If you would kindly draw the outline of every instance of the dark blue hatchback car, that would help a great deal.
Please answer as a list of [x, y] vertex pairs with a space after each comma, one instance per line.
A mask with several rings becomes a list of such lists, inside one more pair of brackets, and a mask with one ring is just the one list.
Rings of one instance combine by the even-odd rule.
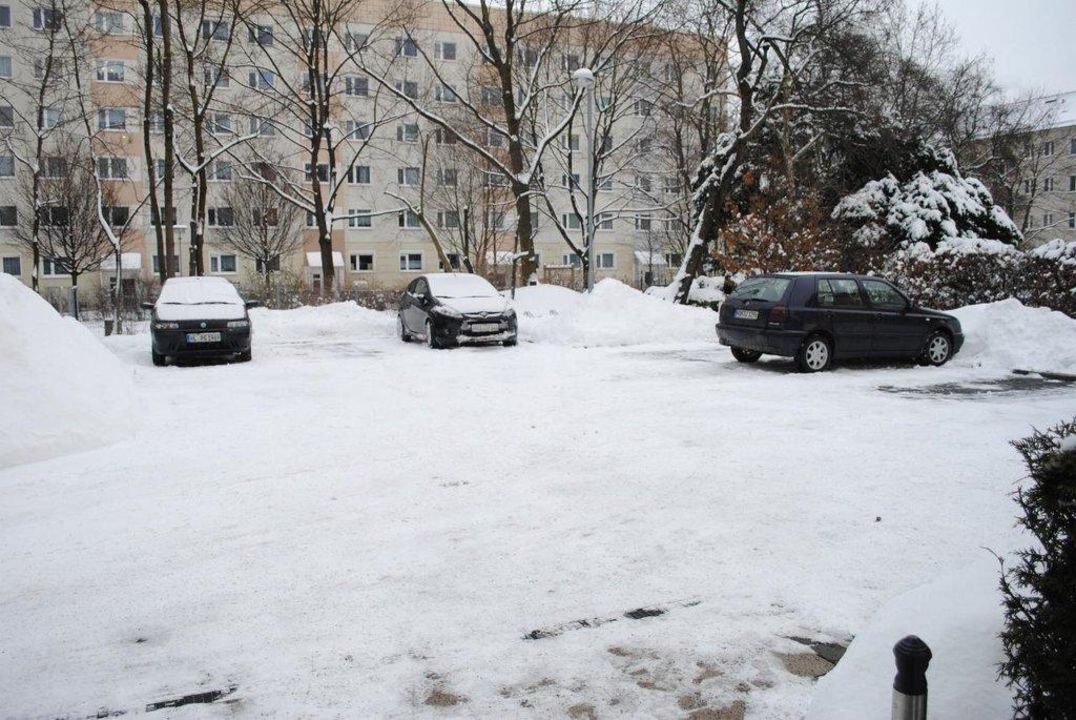
[[733, 355], [741, 362], [755, 362], [764, 354], [794, 357], [801, 371], [816, 372], [827, 369], [835, 359], [856, 358], [907, 358], [938, 366], [944, 364], [960, 349], [964, 339], [959, 321], [952, 315], [916, 306], [895, 286], [881, 278], [837, 273], [779, 273], [758, 276], [745, 281], [735, 289], [721, 305], [717, 333], [721, 343], [731, 347]]

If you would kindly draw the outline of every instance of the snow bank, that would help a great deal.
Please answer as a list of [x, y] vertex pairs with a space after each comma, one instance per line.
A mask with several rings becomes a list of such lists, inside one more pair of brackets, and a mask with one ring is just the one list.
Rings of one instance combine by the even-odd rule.
[[95, 448], [121, 439], [133, 429], [134, 390], [130, 372], [84, 327], [74, 319], [62, 317], [43, 299], [12, 276], [0, 274], [0, 467], [40, 460], [68, 453]]
[[519, 332], [522, 340], [549, 344], [579, 346], [624, 346], [654, 343], [693, 343], [713, 341], [717, 314], [707, 309], [676, 305], [645, 294], [613, 279], [604, 279], [596, 285], [592, 294], [584, 294], [553, 286], [533, 286], [517, 290], [515, 306], [519, 315]]
[[383, 336], [395, 333], [394, 314], [360, 307], [353, 301], [316, 306], [308, 306], [286, 310], [273, 310], [257, 308], [250, 311], [255, 343], [288, 343], [310, 338], [336, 337], [341, 340], [352, 338], [357, 334]]
[[1017, 300], [1010, 299], [998, 302], [967, 306], [951, 311], [960, 321], [966, 338], [964, 347], [954, 359], [952, 364], [967, 367], [981, 367], [1008, 371], [1016, 368], [1068, 372], [1076, 372], [1076, 321], [1060, 312], [1025, 306]]
[[990, 557], [934, 582], [909, 591], [884, 605], [860, 632], [834, 670], [819, 680], [806, 720], [856, 720], [889, 717], [895, 668], [892, 646], [909, 633], [920, 636], [934, 653], [927, 673], [929, 717], [933, 720], [962, 720], [966, 718], [1001, 718], [1011, 716], [1011, 691], [996, 680], [997, 665], [1004, 657], [998, 634], [1004, 625], [1001, 601], [997, 588], [999, 571], [997, 561]]

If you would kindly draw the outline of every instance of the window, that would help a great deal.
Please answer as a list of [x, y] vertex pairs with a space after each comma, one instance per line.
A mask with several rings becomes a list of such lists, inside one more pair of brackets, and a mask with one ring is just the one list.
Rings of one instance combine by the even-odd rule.
[[1033, 180], [1029, 179], [1025, 179], [1023, 182], [1024, 192], [1026, 194], [1031, 194], [1035, 188], [1035, 184]]
[[417, 143], [419, 139], [419, 127], [417, 123], [406, 123], [397, 126], [397, 141], [407, 143]]
[[62, 12], [48, 8], [34, 8], [32, 15], [32, 21], [34, 30], [50, 30], [55, 31], [61, 29], [63, 18]]
[[130, 221], [130, 209], [126, 206], [102, 206], [102, 213], [110, 226], [115, 227], [123, 227]]
[[580, 149], [580, 136], [577, 134], [571, 134], [564, 137], [564, 142], [567, 149], [574, 152], [578, 152]]
[[666, 265], [670, 267], [678, 267], [681, 265], [683, 258], [681, 254], [677, 253], [665, 253], [665, 259]]
[[576, 253], [567, 253], [562, 255], [562, 265], [567, 266], [582, 267], [582, 260]]
[[449, 85], [440, 82], [435, 88], [435, 97], [436, 101], [444, 103], [457, 103], [457, 95], [454, 89]]
[[572, 72], [580, 68], [581, 66], [580, 56], [575, 53], [569, 53], [564, 56], [564, 64], [565, 68], [568, 72]]
[[67, 207], [63, 206], [46, 206], [39, 209], [39, 220], [42, 225], [53, 227], [62, 227], [68, 225], [69, 215], [69, 211]]
[[877, 280], [863, 280], [862, 285], [873, 307], [890, 310], [901, 310], [908, 306], [903, 296], [887, 283]]
[[148, 123], [149, 127], [149, 132], [152, 134], [162, 134], [164, 131], [164, 114], [159, 111], [154, 111], [150, 114]]
[[398, 214], [398, 226], [401, 228], [412, 229], [421, 227], [417, 214], [410, 210], [406, 210]]
[[398, 168], [398, 184], [402, 186], [418, 186], [420, 181], [420, 168], [415, 167]]
[[153, 162], [154, 168], [155, 178], [159, 181], [164, 177], [165, 173], [165, 161], [160, 158], [155, 158]]
[[11, 10], [9, 5], [0, 5], [0, 28], [11, 28]]
[[100, 33], [107, 35], [111, 35], [122, 34], [124, 29], [123, 18], [123, 13], [116, 11], [105, 10], [97, 9], [94, 15], [94, 23], [96, 30]]
[[608, 175], [603, 177], [599, 177], [598, 180], [597, 187], [598, 191], [612, 191], [613, 187], [613, 175]]
[[98, 176], [102, 179], [124, 179], [128, 178], [128, 174], [127, 159], [119, 157], [99, 157], [97, 160], [97, 168]]
[[395, 84], [396, 91], [401, 94], [410, 99], [418, 99], [418, 83], [415, 81], [397, 81]]
[[507, 177], [503, 173], [495, 172], [486, 172], [486, 187], [507, 187], [509, 184]]
[[413, 272], [422, 270], [422, 253], [402, 253], [399, 257], [400, 264], [399, 266], [401, 271]]
[[[161, 224], [161, 219], [160, 215], [166, 208], [160, 207], [155, 210], [151, 207], [151, 223], [153, 226], [157, 226]], [[168, 217], [169, 222], [173, 227], [178, 225], [177, 221], [176, 208], [173, 207]], [[178, 267], [178, 262], [175, 266]], [[156, 266], [154, 271], [157, 271]]]
[[17, 211], [16, 206], [10, 205], [8, 206], [0, 206], [0, 227], [14, 227], [17, 223]]
[[237, 272], [237, 256], [234, 254], [222, 254], [220, 255], [212, 255], [210, 258], [210, 271], [217, 273], [233, 273]]
[[253, 89], [267, 90], [273, 88], [276, 77], [275, 73], [269, 70], [262, 69], [248, 72], [248, 86]]
[[348, 227], [355, 229], [368, 229], [372, 227], [372, 217], [370, 209], [348, 209]]
[[275, 129], [271, 121], [263, 118], [251, 117], [249, 121], [249, 132], [264, 137], [275, 136]]
[[347, 182], [353, 184], [371, 184], [371, 175], [370, 166], [360, 165], [355, 165], [350, 168], [347, 173]]
[[458, 170], [455, 168], [442, 168], [438, 170], [438, 179], [439, 185], [446, 187], [456, 187], [458, 184]]
[[232, 165], [227, 161], [218, 159], [211, 162], [209, 169], [208, 179], [211, 181], [219, 181], [224, 182], [232, 180]]
[[675, 176], [667, 176], [664, 180], [664, 192], [669, 193], [679, 193], [679, 179]]
[[232, 207], [224, 206], [222, 207], [212, 207], [208, 209], [208, 225], [211, 227], [230, 227], [234, 225], [234, 212]]
[[0, 105], [0, 128], [10, 128], [14, 127], [14, 113], [12, 105]]
[[368, 78], [360, 76], [345, 76], [344, 81], [344, 87], [345, 95], [359, 97], [367, 97], [369, 93], [369, 82]]
[[[161, 270], [161, 260], [159, 256], [153, 254], [152, 259], [153, 273], [159, 273]], [[177, 254], [171, 257], [171, 267], [175, 270], [179, 268], [179, 259]]]
[[562, 173], [561, 180], [561, 186], [569, 189], [581, 187], [580, 182], [580, 174], [578, 173], [566, 174], [568, 173]]
[[637, 175], [635, 178], [635, 187], [643, 193], [652, 193], [652, 181], [648, 176], [642, 175]]
[[646, 117], [651, 115], [653, 106], [652, 101], [645, 99], [637, 99], [634, 104], [634, 114], [639, 117]]
[[[322, 182], [327, 182], [329, 177], [329, 166], [325, 163], [319, 163], [317, 166], [317, 172], [318, 180]], [[305, 163], [305, 179], [308, 181], [312, 181], [314, 172], [313, 167], [310, 163]]]
[[13, 76], [12, 56], [0, 55], [0, 78], [12, 78]]
[[67, 176], [67, 164], [64, 158], [60, 156], [45, 156], [41, 171], [41, 176], [47, 178], [62, 178]]
[[371, 134], [371, 124], [361, 121], [345, 120], [345, 137], [349, 140], [368, 140]]
[[103, 82], [123, 82], [125, 78], [125, 63], [121, 60], [99, 60], [96, 61], [96, 80]]
[[1055, 183], [1054, 178], [1043, 178], [1043, 192], [1050, 192], [1054, 190], [1054, 185]]
[[98, 111], [98, 127], [100, 130], [121, 131], [126, 130], [126, 110], [123, 108], [103, 108]]
[[1076, 192], [1076, 175], [1072, 175], [1074, 176], [1069, 176], [1069, 192]]
[[278, 212], [276, 208], [252, 208], [252, 216], [253, 224], [257, 227], [276, 227], [278, 223]]
[[1053, 155], [1055, 150], [1053, 141], [1045, 141], [1042, 145], [1042, 154], [1048, 156]]
[[611, 152], [613, 148], [613, 139], [611, 135], [607, 133], [602, 135], [602, 141], [600, 145], [599, 152], [601, 154], [607, 154]]
[[1047, 228], [1053, 225], [1055, 220], [1055, 217], [1053, 213], [1043, 213], [1043, 227]]
[[568, 213], [563, 215], [562, 219], [562, 223], [565, 228], [571, 230], [577, 230], [581, 229], [581, 220], [580, 216], [574, 213]]
[[489, 128], [485, 128], [484, 131], [485, 144], [487, 147], [494, 148], [504, 147], [506, 143], [506, 137], [498, 131]]
[[350, 257], [350, 270], [358, 272], [369, 272], [374, 270], [374, 258], [372, 254], [352, 254]]
[[517, 51], [518, 60], [526, 67], [533, 68], [538, 62], [538, 50], [531, 48], [522, 48]]
[[21, 258], [17, 256], [11, 257], [3, 257], [3, 273], [17, 276], [21, 275]]
[[349, 31], [345, 34], [344, 41], [345, 50], [349, 53], [353, 53], [357, 52], [365, 46], [368, 40], [368, 34], [351, 31]]
[[609, 212], [598, 213], [597, 219], [597, 230], [609, 231], [613, 230], [613, 214]]
[[410, 38], [398, 38], [396, 41], [396, 52], [397, 56], [408, 57], [418, 57], [418, 47], [414, 40]]
[[442, 144], [453, 145], [458, 143], [459, 137], [455, 132], [444, 128], [438, 128], [435, 132], [435, 136], [437, 144]]
[[502, 211], [492, 211], [492, 210], [487, 213], [486, 220], [486, 224], [488, 228], [497, 229], [503, 229], [505, 225], [505, 213]]
[[306, 227], [312, 228], [317, 226], [317, 220], [315, 214], [311, 212], [306, 212]]
[[448, 268], [446, 268], [443, 262], [439, 261], [439, 269], [443, 271], [448, 269], [455, 270], [459, 270], [461, 267], [461, 256], [457, 253], [446, 253], [446, 257], [448, 261]]
[[14, 156], [11, 154], [0, 154], [0, 178], [7, 178], [14, 177], [15, 173]]
[[209, 39], [219, 41], [227, 41], [230, 36], [230, 29], [229, 24], [223, 21], [204, 20], [201, 27], [201, 31], [203, 39]]
[[483, 105], [490, 106], [498, 106], [502, 105], [502, 96], [500, 88], [493, 86], [485, 86], [481, 88], [481, 101]]
[[274, 44], [273, 25], [263, 24], [256, 24], [249, 27], [249, 41], [257, 44], [261, 46], [270, 46]]
[[595, 254], [596, 268], [599, 269], [613, 269], [615, 266], [615, 254], [610, 252], [604, 252]]
[[260, 274], [267, 270], [271, 272], [280, 271], [280, 256], [276, 256], [264, 261], [260, 258], [255, 258], [255, 264], [256, 272]]
[[652, 228], [652, 218], [650, 213], [641, 213], [635, 215], [635, 228], [639, 231], [650, 231]]
[[42, 263], [42, 274], [48, 276], [67, 274], [69, 265], [68, 261], [64, 258], [43, 258]]
[[1076, 155], [1076, 138], [1074, 138], [1070, 140], [1070, 155]]
[[[821, 307], [835, 307], [858, 308], [863, 307], [864, 303], [856, 281], [849, 279], [821, 279], [817, 281], [817, 304]], [[769, 294], [746, 295], [745, 297], [757, 297], [778, 302], [782, 296], [789, 280], [769, 278], [770, 281], [781, 280], [785, 283], [780, 289], [779, 294], [774, 287]], [[747, 282], [738, 287], [743, 288]], [[766, 289], [760, 287], [760, 291]]]
[[56, 108], [46, 108], [42, 111], [40, 123], [40, 129], [51, 129], [56, 127], [62, 122], [62, 113], [60, 109]]
[[214, 135], [228, 135], [232, 133], [232, 118], [229, 113], [217, 112], [209, 114], [207, 130]]
[[455, 229], [460, 227], [459, 211], [442, 211], [437, 213], [437, 223], [439, 228]]
[[447, 61], [453, 61], [457, 59], [457, 46], [455, 42], [437, 42], [435, 45], [435, 58]]
[[640, 153], [646, 153], [651, 151], [653, 144], [652, 138], [644, 137], [637, 140], [635, 144], [636, 150]]
[[1068, 228], [1076, 228], [1076, 212], [1070, 212], [1068, 220]]

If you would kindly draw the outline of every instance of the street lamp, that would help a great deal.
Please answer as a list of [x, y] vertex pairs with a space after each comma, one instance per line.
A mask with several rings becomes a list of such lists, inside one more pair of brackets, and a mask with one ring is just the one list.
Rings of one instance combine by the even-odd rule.
[[595, 269], [594, 256], [595, 219], [594, 214], [596, 182], [595, 173], [595, 144], [593, 119], [595, 75], [589, 68], [579, 68], [572, 73], [571, 82], [576, 89], [585, 93], [586, 97], [585, 132], [587, 140], [587, 165], [586, 226], [585, 230], [587, 266], [587, 291], [593, 291]]

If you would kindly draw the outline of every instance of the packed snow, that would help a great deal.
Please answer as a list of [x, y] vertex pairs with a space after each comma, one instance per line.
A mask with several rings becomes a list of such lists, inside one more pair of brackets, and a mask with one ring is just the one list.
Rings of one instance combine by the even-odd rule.
[[807, 716], [808, 720], [858, 720], [883, 716], [891, 700], [895, 666], [892, 648], [904, 635], [917, 634], [930, 648], [933, 656], [927, 671], [928, 691], [928, 715], [931, 720], [966, 720], [970, 718], [1003, 718], [1012, 716], [1012, 692], [998, 676], [998, 665], [1005, 659], [999, 634], [1003, 628], [1002, 598], [998, 589], [1000, 573], [998, 560], [983, 550], [983, 557], [967, 566], [943, 573], [938, 579], [907, 592], [886, 603], [859, 632], [841, 661], [829, 674], [820, 679]]
[[[971, 362], [932, 369], [905, 363], [840, 366], [827, 374], [800, 376], [787, 358], [740, 365], [715, 340], [713, 311], [665, 304], [617, 283], [602, 282], [592, 297], [545, 285], [517, 291], [521, 345], [437, 351], [396, 339], [393, 315], [346, 303], [286, 311], [252, 310], [254, 362], [154, 368], [146, 332], [104, 340], [133, 378], [143, 416], [132, 436], [109, 447], [0, 470], [1, 626], [0, 699], [11, 717], [86, 717], [105, 711], [140, 715], [150, 703], [221, 689], [229, 701], [170, 709], [170, 717], [683, 717], [689, 708], [717, 710], [743, 701], [749, 720], [803, 719], [816, 684], [788, 671], [778, 654], [795, 651], [789, 635], [839, 641], [869, 633], [873, 615], [895, 597], [981, 558], [985, 546], [1003, 553], [1023, 545], [1009, 493], [1025, 472], [1009, 441], [1071, 415], [1076, 389], [1060, 384], [1038, 389], [1013, 388], [996, 348], [991, 321], [1051, 336], [1025, 337], [1057, 356], [1071, 328], [1028, 309], [1001, 304], [967, 309]], [[866, 647], [886, 647], [912, 631], [933, 644], [941, 668], [941, 609]], [[970, 387], [967, 396], [929, 389], [954, 385]], [[888, 714], [885, 692], [868, 718]]]
[[1076, 373], [1076, 321], [1060, 312], [1025, 306], [1014, 298], [998, 302], [968, 306], [951, 312], [960, 320], [966, 340], [963, 348], [951, 362], [959, 366], [994, 369], [1002, 372], [1018, 369]]
[[39, 460], [73, 451], [89, 449], [115, 442], [130, 434], [134, 420], [134, 390], [130, 368], [124, 366], [84, 327], [73, 319], [61, 317], [44, 299], [10, 275], [0, 274], [0, 467]]

